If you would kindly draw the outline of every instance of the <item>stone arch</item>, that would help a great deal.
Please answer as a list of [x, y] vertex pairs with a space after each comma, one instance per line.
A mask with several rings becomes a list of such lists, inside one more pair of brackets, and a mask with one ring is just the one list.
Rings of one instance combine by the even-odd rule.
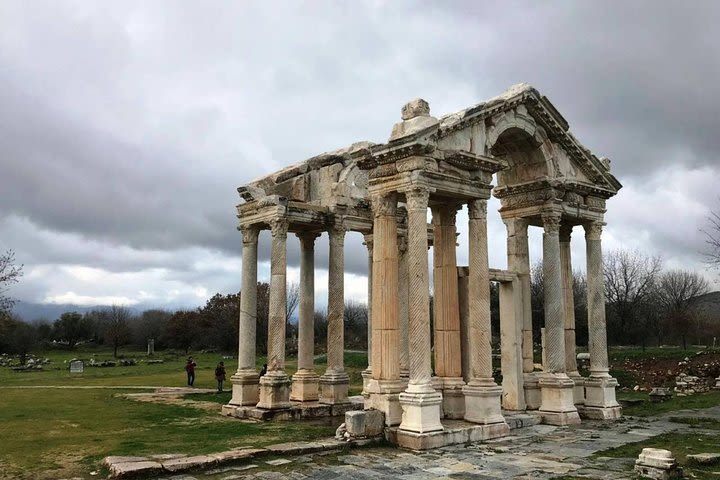
[[523, 108], [518, 107], [518, 110], [506, 113], [493, 119], [493, 125], [488, 129], [487, 143], [490, 154], [495, 157], [504, 160], [508, 165], [508, 169], [498, 172], [497, 177], [499, 186], [505, 186], [523, 183], [546, 177], [556, 176], [556, 171], [552, 163], [552, 155], [547, 154], [553, 150], [548, 148], [549, 142], [543, 129], [537, 125], [533, 118], [529, 116]]
[[368, 178], [368, 172], [360, 169], [355, 162], [353, 162], [342, 170], [339, 176], [338, 184], [343, 186], [343, 194], [347, 197], [357, 200], [359, 200], [367, 198]]

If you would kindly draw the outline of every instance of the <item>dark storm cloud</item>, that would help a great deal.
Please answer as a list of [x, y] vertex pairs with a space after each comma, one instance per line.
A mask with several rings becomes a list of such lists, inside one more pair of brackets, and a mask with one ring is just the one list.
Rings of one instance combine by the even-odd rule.
[[[630, 179], [636, 194], [660, 198], [643, 182], [671, 167], [674, 176], [694, 167], [717, 177], [720, 169], [717, 112], [720, 108], [720, 48], [715, 23], [720, 14], [717, 2], [551, 2], [399, 2], [335, 3], [120, 2], [84, 3], [7, 1], [0, 6], [0, 247], [13, 247], [36, 263], [74, 263], [117, 271], [164, 267], [181, 280], [206, 279], [194, 264], [195, 252], [207, 249], [237, 263], [241, 242], [235, 227], [236, 186], [288, 164], [360, 140], [385, 141], [404, 101], [420, 96], [430, 101], [433, 114], [441, 115], [494, 96], [512, 84], [526, 80], [549, 97], [570, 122], [572, 132], [595, 153], [613, 159], [612, 170], [621, 180]], [[367, 264], [360, 236], [347, 236], [346, 270], [364, 275]], [[680, 242], [665, 228], [646, 221], [660, 249], [678, 253], [699, 242]], [[715, 201], [714, 189], [686, 192], [699, 206]], [[322, 236], [316, 247], [318, 269], [327, 266], [327, 238]], [[53, 239], [37, 240], [33, 229], [63, 237], [58, 247], [48, 248]], [[627, 205], [613, 218], [627, 236], [633, 220], [622, 221]], [[292, 236], [288, 243], [290, 264], [298, 263], [298, 244]], [[261, 238], [260, 260], [269, 259], [269, 234]], [[31, 223], [33, 228], [8, 231], [18, 221]]]

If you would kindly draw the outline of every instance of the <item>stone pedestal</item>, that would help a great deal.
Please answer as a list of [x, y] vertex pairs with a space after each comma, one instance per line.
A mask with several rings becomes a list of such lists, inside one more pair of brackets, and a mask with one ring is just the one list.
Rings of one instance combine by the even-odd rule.
[[320, 377], [319, 383], [320, 387], [320, 392], [319, 399], [320, 403], [329, 404], [339, 404], [348, 403], [348, 396], [349, 376], [344, 372], [336, 372], [328, 371]]
[[615, 389], [618, 385], [617, 380], [610, 376], [597, 378], [592, 376], [584, 379], [585, 389], [585, 402], [582, 411], [584, 417], [592, 419], [611, 420], [615, 420], [621, 418], [621, 408], [616, 399]]
[[442, 417], [452, 419], [460, 419], [464, 418], [465, 410], [465, 397], [463, 391], [465, 383], [462, 377], [433, 377], [439, 380], [439, 388], [442, 393]]
[[580, 375], [577, 371], [573, 372], [569, 372], [568, 377], [573, 381], [574, 385], [573, 392], [573, 396], [575, 405], [583, 405], [585, 402], [585, 378]]
[[542, 402], [542, 398], [539, 380], [539, 372], [537, 373], [525, 373], [523, 376], [523, 388], [525, 397], [526, 407], [529, 410], [536, 410], [540, 408]]
[[256, 405], [259, 400], [259, 378], [258, 371], [252, 370], [240, 370], [233, 374], [230, 379], [232, 384], [232, 397], [229, 403], [230, 405], [241, 406]]
[[290, 408], [291, 404], [289, 400], [291, 382], [287, 375], [282, 371], [272, 371], [261, 377], [259, 382], [260, 398], [256, 408], [273, 410]]
[[426, 433], [444, 430], [440, 420], [440, 411], [442, 399], [442, 395], [431, 389], [427, 392], [412, 393], [408, 391], [404, 392], [399, 395], [399, 400], [402, 407], [402, 420], [400, 426], [400, 430], [418, 433]]
[[679, 468], [671, 451], [663, 449], [649, 448], [644, 448], [635, 463], [634, 471], [643, 478], [649, 478], [659, 480], [666, 480], [683, 478], [682, 470]]
[[405, 384], [399, 380], [383, 380], [371, 379], [364, 395], [365, 399], [365, 409], [374, 409], [383, 412], [385, 420], [386, 426], [395, 426], [400, 424], [402, 420], [402, 408], [400, 402], [399, 395], [405, 389]]
[[294, 401], [306, 402], [311, 401], [317, 401], [319, 398], [318, 384], [319, 386], [319, 376], [314, 371], [308, 370], [300, 370], [292, 376], [292, 386], [290, 395], [290, 399]]
[[558, 425], [562, 426], [580, 423], [580, 419], [577, 409], [574, 404], [573, 392], [574, 384], [564, 373], [555, 374], [547, 373], [541, 376], [539, 380], [539, 384], [541, 388], [542, 401], [539, 411], [545, 423], [553, 425]]
[[472, 381], [463, 387], [462, 391], [465, 397], [465, 420], [475, 423], [484, 425], [497, 424], [504, 424], [509, 433], [509, 428], [506, 423], [501, 411], [501, 402], [502, 388], [491, 381], [484, 385], [474, 385]]

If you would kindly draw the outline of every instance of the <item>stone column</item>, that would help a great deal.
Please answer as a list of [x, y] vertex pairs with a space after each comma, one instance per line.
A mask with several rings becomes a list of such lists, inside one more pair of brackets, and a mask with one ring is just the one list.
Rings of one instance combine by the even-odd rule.
[[565, 373], [565, 362], [564, 299], [561, 278], [561, 266], [559, 236], [560, 212], [547, 212], [542, 215], [544, 229], [543, 242], [543, 260], [544, 306], [545, 315], [546, 363], [543, 367], [544, 371], [539, 381], [542, 395], [540, 411], [546, 424], [565, 425], [579, 423], [579, 416], [573, 400], [573, 382]]
[[286, 308], [287, 308], [286, 285], [287, 250], [286, 246], [288, 222], [285, 218], [271, 221], [272, 240], [271, 259], [271, 273], [269, 299], [268, 346], [268, 371], [260, 380], [260, 400], [256, 407], [267, 409], [280, 409], [289, 407], [290, 380], [284, 370], [285, 360]]
[[433, 239], [433, 260], [435, 360], [436, 385], [442, 389], [444, 418], [460, 419], [464, 417], [465, 403], [461, 388], [465, 385], [462, 376], [460, 321], [458, 282], [456, 254], [456, 214], [459, 207], [452, 205], [437, 205], [432, 207]]
[[615, 389], [619, 383], [609, 373], [606, 326], [604, 281], [603, 272], [601, 238], [603, 222], [597, 221], [585, 225], [587, 270], [588, 331], [590, 359], [590, 376], [585, 381], [585, 405], [582, 413], [589, 418], [610, 419], [621, 418], [621, 409], [615, 397]]
[[238, 371], [231, 376], [232, 390], [232, 397], [230, 401], [230, 405], [244, 406], [257, 404], [259, 399], [259, 377], [256, 368], [256, 347], [257, 285], [257, 254], [259, 230], [257, 227], [243, 227], [241, 231], [243, 236], [242, 272], [239, 325]]
[[434, 390], [431, 382], [432, 370], [429, 307], [428, 259], [427, 255], [428, 245], [426, 220], [429, 195], [428, 189], [414, 188], [406, 192], [406, 201], [408, 212], [408, 231], [407, 246], [408, 268], [408, 308], [409, 314], [407, 334], [410, 346], [409, 351], [409, 378], [407, 390], [399, 395], [403, 411], [400, 429], [420, 433], [425, 433], [442, 430], [440, 419], [440, 406], [443, 396]]
[[296, 234], [300, 241], [301, 250], [300, 257], [299, 313], [298, 336], [298, 370], [292, 377], [292, 386], [290, 399], [297, 401], [318, 401], [318, 384], [319, 378], [314, 369], [314, 297], [315, 293], [314, 282], [314, 244], [320, 233], [314, 232], [303, 232]]
[[482, 438], [491, 438], [507, 434], [510, 430], [501, 412], [501, 400], [502, 388], [495, 383], [492, 374], [492, 364], [489, 274], [487, 232], [487, 204], [485, 199], [478, 199], [468, 202], [469, 226], [469, 275], [468, 279], [469, 317], [470, 373], [471, 379], [463, 389], [465, 396], [465, 419], [488, 427], [488, 436]]
[[397, 198], [395, 193], [388, 194], [376, 194], [372, 196], [372, 206], [374, 218], [373, 239], [372, 351], [372, 378], [368, 383], [366, 390], [365, 409], [373, 408], [384, 412], [387, 426], [398, 425], [401, 421], [402, 411], [399, 401], [399, 394], [404, 387], [400, 379], [399, 362], [400, 343], [399, 339], [398, 258], [396, 210]]
[[344, 369], [344, 244], [345, 228], [341, 220], [337, 220], [329, 230], [328, 302], [327, 358], [327, 369], [320, 379], [320, 403], [329, 404], [348, 403], [349, 378]]
[[400, 362], [400, 378], [406, 383], [409, 376], [409, 358], [408, 321], [409, 311], [408, 304], [409, 292], [408, 287], [409, 273], [407, 241], [407, 234], [398, 235], [398, 248], [399, 262], [398, 285], [399, 309], [400, 352], [399, 356]]
[[525, 410], [526, 406], [523, 388], [522, 355], [522, 317], [521, 313], [522, 307], [521, 285], [519, 279], [515, 276], [512, 281], [499, 283], [499, 297], [501, 344], [501, 367], [503, 376], [502, 383], [503, 394], [502, 399], [502, 407], [507, 410]]
[[584, 403], [584, 388], [583, 379], [577, 370], [575, 321], [573, 287], [573, 275], [571, 255], [571, 241], [572, 225], [561, 225], [559, 234], [560, 248], [561, 272], [561, 281], [562, 285], [564, 302], [565, 338], [565, 367], [567, 375], [572, 379], [575, 385], [573, 390], [574, 402], [577, 405]]
[[530, 409], [539, 409], [541, 401], [541, 395], [537, 376], [534, 372], [532, 314], [530, 282], [530, 271], [528, 237], [528, 221], [522, 218], [503, 219], [507, 229], [507, 257], [508, 269], [517, 273], [518, 277], [522, 306], [521, 310], [516, 314], [520, 316], [522, 324], [522, 343], [523, 385], [526, 407]]
[[372, 289], [373, 277], [372, 273], [373, 267], [373, 237], [371, 233], [364, 235], [365, 240], [364, 244], [366, 245], [368, 252], [368, 284], [367, 307], [367, 350], [368, 364], [366, 369], [361, 373], [363, 380], [363, 395], [365, 395], [368, 383], [372, 375]]

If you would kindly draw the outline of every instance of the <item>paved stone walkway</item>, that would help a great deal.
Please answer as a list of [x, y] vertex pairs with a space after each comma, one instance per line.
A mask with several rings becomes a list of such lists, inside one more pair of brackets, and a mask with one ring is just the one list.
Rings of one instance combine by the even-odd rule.
[[[572, 427], [559, 427], [540, 425], [514, 430], [510, 436], [497, 440], [463, 446], [453, 446], [426, 452], [415, 452], [391, 448], [362, 448], [339, 453], [327, 452], [305, 456], [256, 459], [251, 464], [210, 470], [200, 474], [166, 476], [164, 480], [254, 480], [323, 479], [351, 478], [355, 480], [386, 478], [411, 479], [451, 478], [456, 479], [548, 479], [566, 476], [600, 479], [633, 479], [632, 468], [635, 459], [620, 459], [605, 457], [590, 458], [595, 453], [606, 449], [640, 441], [667, 432], [689, 430], [687, 425], [668, 421], [669, 416], [697, 416], [720, 419], [720, 406], [700, 411], [678, 411], [656, 419], [627, 419], [616, 423], [588, 422]], [[693, 432], [717, 434], [717, 431], [704, 432], [694, 427]]]

